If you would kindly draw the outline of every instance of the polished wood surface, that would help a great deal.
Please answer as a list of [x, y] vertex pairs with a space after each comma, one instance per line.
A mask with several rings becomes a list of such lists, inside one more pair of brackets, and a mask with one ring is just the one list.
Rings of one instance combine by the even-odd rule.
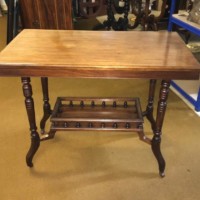
[[72, 5], [71, 0], [20, 0], [19, 1], [21, 18], [23, 26], [23, 28], [28, 28], [47, 29], [73, 29], [72, 14]]
[[0, 54], [0, 76], [27, 76], [60, 77], [74, 77], [119, 78], [131, 78], [176, 79], [199, 79], [200, 66], [189, 50], [186, 48], [184, 43], [176, 33], [160, 32], [136, 32], [88, 31], [58, 30], [23, 30]]

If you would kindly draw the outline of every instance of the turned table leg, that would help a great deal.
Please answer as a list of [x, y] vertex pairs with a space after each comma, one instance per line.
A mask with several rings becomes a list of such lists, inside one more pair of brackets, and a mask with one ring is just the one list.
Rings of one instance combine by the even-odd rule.
[[149, 87], [149, 91], [148, 104], [146, 108], [146, 110], [143, 114], [144, 117], [145, 115], [151, 124], [152, 130], [154, 130], [155, 126], [155, 120], [153, 116], [153, 114], [154, 106], [153, 108], [154, 102], [155, 91], [156, 83], [157, 81], [155, 79], [151, 79], [150, 82]]
[[20, 80], [22, 80], [23, 88], [23, 92], [25, 99], [25, 104], [28, 117], [30, 127], [31, 135], [31, 145], [26, 157], [26, 162], [29, 167], [32, 167], [33, 165], [32, 160], [35, 154], [39, 147], [40, 143], [40, 139], [39, 134], [38, 134], [36, 125], [35, 116], [34, 102], [32, 96], [32, 87], [30, 83], [30, 78], [28, 77], [24, 77]]
[[42, 77], [41, 80], [42, 87], [43, 97], [44, 104], [43, 105], [43, 111], [44, 113], [43, 118], [42, 118], [40, 123], [41, 133], [44, 134], [45, 130], [45, 126], [46, 122], [50, 116], [52, 112], [51, 109], [49, 102], [49, 98], [48, 83], [48, 78], [46, 77]]
[[161, 177], [163, 177], [165, 176], [164, 172], [165, 168], [165, 161], [162, 155], [160, 148], [161, 141], [162, 127], [164, 119], [167, 104], [167, 100], [169, 91], [170, 84], [170, 80], [163, 80], [161, 84], [161, 86], [159, 98], [158, 104], [156, 121], [154, 131], [153, 129], [154, 134], [151, 145], [152, 146], [152, 150], [158, 162], [159, 168], [159, 172]]

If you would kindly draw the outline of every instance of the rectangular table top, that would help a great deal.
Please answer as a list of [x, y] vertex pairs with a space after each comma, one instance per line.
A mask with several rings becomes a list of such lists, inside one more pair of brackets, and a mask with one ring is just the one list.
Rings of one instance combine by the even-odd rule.
[[166, 31], [152, 32], [130, 31], [119, 32], [113, 31], [88, 31], [66, 30], [34, 30], [25, 29], [0, 53], [0, 76], [37, 76], [50, 77], [101, 78], [144, 78], [167, 79], [199, 79], [200, 65], [186, 46], [177, 33], [170, 33]]

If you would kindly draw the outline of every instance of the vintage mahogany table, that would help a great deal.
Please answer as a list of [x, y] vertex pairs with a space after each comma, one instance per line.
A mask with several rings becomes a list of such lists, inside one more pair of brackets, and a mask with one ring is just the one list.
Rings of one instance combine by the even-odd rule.
[[[160, 32], [122, 32], [102, 31], [98, 32], [88, 31], [36, 30], [23, 30], [0, 54], [0, 76], [7, 77], [21, 77], [25, 102], [31, 133], [31, 145], [26, 157], [27, 166], [32, 167], [32, 160], [40, 145], [40, 141], [53, 138], [56, 131], [72, 130], [123, 131], [128, 131], [137, 132], [140, 139], [151, 145], [152, 150], [158, 162], [160, 175], [164, 177], [165, 161], [160, 151], [161, 136], [169, 89], [171, 79], [199, 79], [200, 66], [183, 42], [176, 33]], [[63, 97], [59, 97], [52, 112], [49, 102], [48, 85], [48, 77], [83, 78], [114, 79], [128, 79], [139, 78], [150, 79], [150, 83], [147, 109], [142, 113], [139, 98], [101, 98], [89, 97], [83, 98]], [[41, 133], [42, 134], [38, 135], [35, 117], [34, 103], [32, 95], [32, 89], [30, 77], [41, 77], [44, 101], [44, 115], [40, 123]], [[158, 79], [162, 80], [157, 108], [156, 118], [154, 118], [153, 113], [154, 96], [156, 83]], [[143, 126], [143, 117], [147, 117], [151, 124], [153, 135], [152, 139], [147, 138], [144, 133]], [[51, 127], [48, 133], [44, 133], [45, 124], [49, 117], [51, 117]]]

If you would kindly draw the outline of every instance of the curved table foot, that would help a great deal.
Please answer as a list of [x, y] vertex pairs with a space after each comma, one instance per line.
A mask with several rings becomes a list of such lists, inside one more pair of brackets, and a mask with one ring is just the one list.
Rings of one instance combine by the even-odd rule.
[[45, 134], [44, 133], [40, 140], [41, 141], [52, 139], [54, 138], [56, 131], [52, 130], [50, 130], [49, 133]]
[[33, 167], [33, 165], [32, 161], [34, 156], [38, 149], [40, 145], [40, 138], [37, 132], [33, 133], [31, 135], [31, 145], [29, 150], [26, 156], [26, 160], [27, 166], [32, 167]]
[[[50, 113], [45, 113], [45, 112], [44, 110], [44, 115], [40, 122], [41, 135], [42, 134], [46, 133], [45, 132], [45, 128], [46, 122], [49, 118], [51, 115], [51, 111], [48, 112]], [[50, 106], [49, 107], [50, 109]]]
[[162, 155], [160, 148], [161, 139], [160, 136], [154, 136], [151, 143], [152, 150], [157, 160], [159, 168], [159, 173], [161, 177], [164, 177], [165, 175], [164, 171], [165, 169], [165, 161]]

